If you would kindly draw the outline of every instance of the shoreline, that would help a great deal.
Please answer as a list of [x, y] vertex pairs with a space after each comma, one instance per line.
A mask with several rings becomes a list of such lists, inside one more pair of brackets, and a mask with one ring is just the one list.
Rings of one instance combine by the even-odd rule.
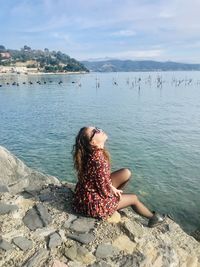
[[62, 72], [41, 72], [36, 69], [29, 68], [23, 67], [12, 67], [0, 66], [0, 76], [15, 75], [23, 75], [27, 76], [32, 75], [61, 75], [78, 74], [85, 74], [90, 73], [85, 71], [80, 71], [72, 72], [74, 71]]

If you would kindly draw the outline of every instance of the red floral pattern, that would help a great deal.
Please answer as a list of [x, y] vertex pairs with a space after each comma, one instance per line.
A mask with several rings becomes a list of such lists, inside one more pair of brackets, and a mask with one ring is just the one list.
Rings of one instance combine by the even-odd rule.
[[117, 208], [119, 201], [119, 197], [115, 196], [111, 188], [110, 165], [108, 161], [105, 157], [102, 149], [94, 149], [91, 154], [88, 160], [86, 170], [81, 180], [78, 181], [75, 190], [75, 194], [73, 204], [74, 210], [79, 213], [92, 217], [97, 218], [101, 218], [105, 219], [114, 213]]

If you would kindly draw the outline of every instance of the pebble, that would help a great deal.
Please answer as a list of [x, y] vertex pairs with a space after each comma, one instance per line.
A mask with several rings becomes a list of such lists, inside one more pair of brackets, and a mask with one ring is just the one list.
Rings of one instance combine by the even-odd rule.
[[52, 218], [48, 212], [47, 208], [40, 203], [38, 204], [36, 204], [36, 208], [40, 215], [41, 220], [43, 221], [43, 225], [46, 226], [50, 223], [52, 222]]
[[58, 233], [54, 233], [49, 236], [48, 248], [53, 249], [51, 248], [55, 248], [60, 245], [61, 245], [62, 241], [62, 240], [59, 234]]
[[3, 203], [1, 201], [0, 206], [0, 215], [8, 214], [9, 213], [13, 211], [18, 210], [18, 206], [16, 205], [14, 205]]
[[32, 257], [28, 259], [22, 266], [23, 267], [31, 267], [44, 266], [43, 263], [47, 260], [49, 253], [46, 249], [43, 248], [39, 250], [31, 256]]
[[3, 239], [1, 239], [0, 242], [0, 249], [5, 250], [3, 251], [7, 251], [13, 249], [13, 246], [7, 241]]
[[48, 225], [48, 224], [52, 222], [52, 219], [48, 211], [43, 205], [39, 203], [34, 206], [34, 208], [30, 209], [26, 214], [23, 219], [24, 224], [31, 230], [35, 230], [35, 229], [44, 227]]
[[77, 246], [76, 245], [72, 245], [72, 246], [65, 248], [65, 249], [64, 253], [67, 258], [73, 261], [76, 259], [77, 255]]
[[55, 201], [56, 197], [51, 193], [43, 193], [45, 194], [40, 194], [39, 197], [40, 201], [45, 202], [45, 201], [52, 202], [50, 201]]
[[85, 234], [80, 234], [76, 235], [68, 234], [67, 237], [77, 241], [83, 244], [88, 244], [93, 241], [94, 241], [95, 237], [93, 234], [89, 233], [83, 233]]
[[14, 244], [20, 248], [21, 250], [26, 251], [30, 249], [32, 249], [33, 245], [32, 241], [27, 239], [26, 237], [17, 237], [12, 240]]
[[95, 254], [97, 258], [106, 258], [111, 257], [117, 254], [119, 251], [118, 249], [114, 247], [110, 244], [102, 244], [98, 245], [98, 246]]
[[68, 267], [68, 265], [64, 264], [66, 263], [61, 262], [58, 260], [54, 260], [53, 263], [52, 267]]
[[5, 185], [0, 185], [0, 193], [4, 193], [9, 192], [9, 190], [7, 186]]
[[88, 232], [94, 228], [95, 223], [95, 219], [89, 218], [78, 218], [77, 220], [73, 221], [71, 225], [70, 226], [70, 230], [75, 231], [79, 233], [83, 233]]
[[37, 212], [35, 208], [33, 208], [29, 210], [28, 211], [24, 217], [23, 220], [24, 224], [31, 230], [36, 230], [37, 228], [41, 228], [43, 227], [43, 223], [40, 218], [40, 217]]
[[68, 214], [68, 218], [66, 222], [64, 223], [63, 227], [65, 228], [69, 228], [72, 222], [77, 219], [77, 216], [76, 216], [72, 214]]
[[113, 266], [109, 264], [104, 261], [100, 261], [102, 262], [96, 262], [93, 264], [89, 266], [91, 267], [111, 267]]
[[123, 235], [118, 236], [115, 240], [114, 240], [112, 244], [113, 246], [119, 248], [117, 249], [122, 250], [130, 254], [134, 251], [136, 247], [136, 243], [132, 242], [128, 237], [129, 236]]
[[95, 262], [96, 260], [95, 256], [87, 249], [86, 248], [81, 246], [77, 246], [77, 255], [76, 259], [82, 263], [87, 264], [91, 264]]

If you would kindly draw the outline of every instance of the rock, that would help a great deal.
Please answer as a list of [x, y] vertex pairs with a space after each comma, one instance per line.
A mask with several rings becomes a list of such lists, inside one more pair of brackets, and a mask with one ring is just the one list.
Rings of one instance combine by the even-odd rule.
[[26, 214], [23, 219], [24, 224], [31, 230], [34, 230], [38, 228], [42, 228], [44, 226], [42, 221], [41, 220], [39, 215], [38, 214], [36, 209], [34, 208], [33, 208], [29, 210]]
[[98, 245], [98, 246], [95, 254], [97, 258], [106, 258], [111, 257], [115, 255], [119, 252], [118, 249], [114, 247], [110, 244], [102, 244]]
[[33, 207], [35, 208], [30, 209], [26, 214], [23, 219], [24, 224], [31, 230], [35, 230], [35, 229], [44, 227], [51, 223], [52, 219], [47, 210], [42, 204], [37, 204]]
[[0, 205], [0, 215], [2, 215], [7, 214], [16, 210], [18, 210], [18, 206], [16, 205], [12, 205], [4, 203], [1, 202]]
[[45, 201], [52, 202], [50, 201], [55, 201], [56, 197], [51, 193], [46, 193], [44, 194], [40, 194], [39, 197], [40, 201], [45, 202]]
[[66, 242], [67, 241], [66, 232], [64, 229], [60, 229], [57, 231], [61, 238], [63, 242]]
[[20, 180], [19, 180], [11, 184], [9, 184], [9, 192], [13, 194], [16, 194], [22, 192], [29, 184], [29, 180], [25, 178]]
[[21, 250], [25, 251], [32, 248], [33, 244], [32, 241], [27, 239], [28, 238], [22, 237], [17, 237], [13, 239], [13, 243], [21, 249]]
[[23, 231], [15, 230], [12, 229], [10, 232], [4, 233], [3, 232], [2, 238], [10, 241], [16, 237], [21, 236], [25, 233]]
[[45, 237], [46, 237], [54, 233], [55, 231], [56, 233], [56, 228], [52, 227], [47, 227], [43, 228], [39, 229], [39, 228], [34, 231], [33, 235], [36, 237], [41, 237], [42, 241], [44, 238]]
[[72, 195], [72, 190], [66, 186], [63, 185], [57, 188], [57, 193], [60, 194]]
[[79, 262], [75, 260], [76, 261], [69, 261], [68, 263], [68, 267], [86, 267], [86, 265]]
[[68, 214], [68, 218], [66, 222], [64, 223], [63, 227], [65, 228], [69, 228], [72, 222], [76, 220], [77, 218], [78, 217], [72, 214]]
[[135, 221], [133, 221], [129, 219], [128, 219], [123, 222], [123, 227], [124, 231], [127, 235], [128, 236], [129, 236], [131, 240], [135, 240], [135, 238], [139, 238], [143, 236], [144, 235], [144, 231], [142, 227]]
[[66, 186], [68, 188], [73, 192], [75, 191], [76, 184], [75, 183], [67, 182], [69, 181], [65, 181], [61, 183], [63, 184], [62, 185]]
[[104, 261], [100, 261], [102, 262], [96, 262], [93, 264], [89, 266], [91, 267], [111, 267], [113, 266], [109, 264]]
[[112, 245], [114, 245], [112, 246], [119, 248], [117, 249], [122, 250], [130, 254], [134, 251], [136, 247], [136, 243], [132, 242], [128, 237], [129, 236], [123, 235], [122, 235], [118, 237], [113, 241]]
[[146, 258], [146, 265], [149, 266], [153, 265], [157, 266], [160, 262], [160, 266], [162, 266], [162, 258], [161, 253], [158, 253], [157, 247], [157, 243], [152, 244], [146, 243], [145, 241], [140, 243], [142, 243], [137, 246], [138, 251], [142, 251]]
[[1, 239], [0, 242], [0, 249], [4, 250], [5, 251], [12, 250], [13, 248], [13, 247], [10, 243], [5, 240]]
[[186, 265], [188, 267], [200, 267], [200, 264], [198, 262], [198, 258], [195, 256], [190, 256], [187, 258]]
[[9, 190], [7, 186], [5, 185], [0, 185], [0, 193], [4, 193], [9, 192]]
[[93, 254], [86, 249], [86, 248], [80, 246], [76, 246], [75, 244], [70, 247], [65, 249], [65, 256], [69, 259], [73, 261], [77, 261], [82, 263], [85, 264], [90, 264], [94, 263], [96, 259]]
[[30, 186], [29, 184], [29, 186], [25, 188], [23, 194], [24, 192], [28, 194], [32, 197], [34, 197], [34, 199], [39, 200], [40, 200], [39, 197], [39, 195], [41, 188], [37, 188], [34, 186]]
[[44, 226], [46, 226], [50, 223], [52, 222], [52, 218], [48, 212], [48, 210], [41, 204], [36, 204], [36, 208], [39, 213], [39, 214]]
[[170, 245], [163, 243], [164, 244], [160, 244], [158, 248], [161, 255], [162, 255], [163, 265], [166, 266], [177, 266], [179, 265], [179, 261], [178, 256], [176, 252]]
[[94, 240], [95, 238], [96, 237], [92, 234], [88, 233], [83, 233], [85, 234], [80, 234], [76, 235], [68, 234], [67, 237], [77, 241], [83, 244], [88, 244]]
[[48, 246], [50, 249], [55, 248], [60, 245], [61, 245], [62, 241], [60, 235], [58, 233], [54, 233], [50, 235], [49, 238]]
[[[120, 267], [133, 267], [131, 266], [138, 267], [144, 267], [149, 266], [147, 265], [146, 265], [145, 261], [145, 257], [141, 252], [137, 251], [138, 252], [135, 252], [131, 255], [127, 255], [123, 257], [119, 264]], [[156, 267], [161, 267], [159, 266], [153, 266]], [[152, 265], [148, 265], [150, 266], [152, 266]], [[170, 265], [165, 265], [168, 266]], [[165, 266], [164, 264], [163, 266]]]
[[96, 259], [94, 255], [85, 248], [80, 246], [78, 246], [77, 249], [77, 255], [76, 260], [79, 261], [84, 264], [90, 264], [94, 263]]
[[119, 212], [115, 211], [112, 215], [113, 216], [111, 216], [106, 220], [110, 223], [119, 223], [121, 220], [121, 214], [120, 216]]
[[22, 266], [23, 267], [34, 267], [45, 266], [43, 265], [46, 260], [47, 260], [49, 253], [46, 249], [41, 249], [39, 250], [35, 253], [34, 253], [32, 257], [27, 260]]
[[31, 188], [35, 188], [36, 190], [40, 190], [42, 187], [52, 183], [56, 185], [60, 185], [60, 182], [56, 177], [45, 175], [36, 171], [35, 171], [31, 170], [33, 171], [25, 178], [28, 178], [29, 182], [30, 189]]
[[77, 246], [75, 245], [73, 245], [68, 248], [66, 248], [64, 253], [67, 258], [73, 261], [76, 259], [77, 255]]
[[199, 229], [195, 230], [192, 234], [192, 235], [196, 240], [200, 242], [200, 230]]
[[[60, 185], [61, 184], [58, 179], [52, 176], [45, 175], [39, 172], [33, 170], [25, 165], [21, 160], [16, 157], [6, 149], [4, 147], [0, 146], [0, 179], [1, 183], [7, 186], [14, 184], [24, 179], [28, 180], [26, 181], [22, 181], [22, 184], [26, 184], [28, 183], [31, 187], [31, 185], [35, 187], [42, 187], [42, 185], [52, 183]], [[17, 186], [17, 191], [19, 191], [19, 186]], [[21, 190], [23, 191], [23, 187]]]
[[88, 232], [94, 228], [95, 220], [95, 219], [90, 218], [86, 218], [82, 217], [84, 218], [78, 218], [77, 220], [73, 221], [70, 227], [70, 230], [75, 231], [81, 233], [83, 233]]
[[68, 265], [64, 264], [66, 263], [61, 262], [58, 260], [54, 260], [53, 263], [52, 267], [68, 267]]

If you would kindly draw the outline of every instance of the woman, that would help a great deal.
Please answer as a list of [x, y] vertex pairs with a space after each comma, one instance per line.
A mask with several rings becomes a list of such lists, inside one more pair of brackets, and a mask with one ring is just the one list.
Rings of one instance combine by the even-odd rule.
[[148, 226], [153, 227], [163, 222], [165, 217], [151, 211], [140, 202], [136, 195], [132, 194], [126, 194], [121, 190], [130, 178], [131, 174], [130, 170], [126, 169], [121, 169], [112, 173], [110, 171], [110, 163], [109, 154], [104, 147], [106, 141], [108, 137], [104, 131], [95, 127], [82, 127], [80, 130], [76, 138], [75, 144], [73, 147], [73, 154], [74, 166], [77, 172], [78, 180], [75, 190], [75, 194], [73, 204], [74, 210], [79, 213], [92, 217], [105, 219], [110, 216], [116, 211], [126, 207], [131, 206], [135, 212], [149, 219]]

